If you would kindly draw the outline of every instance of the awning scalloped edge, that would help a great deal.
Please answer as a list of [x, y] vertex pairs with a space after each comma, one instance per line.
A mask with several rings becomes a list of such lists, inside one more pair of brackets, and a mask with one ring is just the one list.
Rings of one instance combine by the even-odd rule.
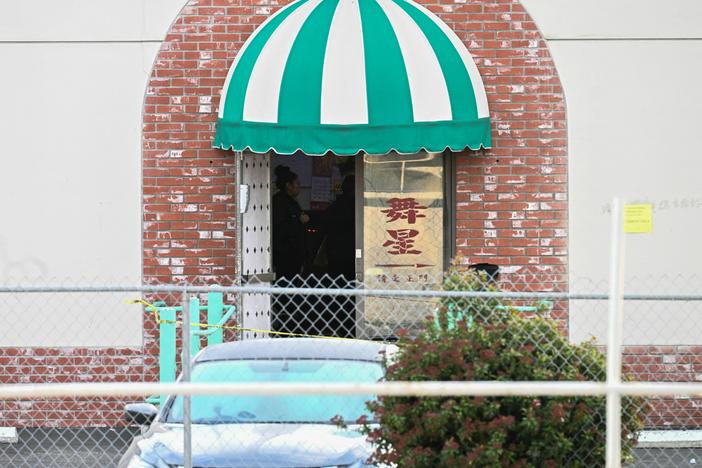
[[[391, 152], [402, 154], [413, 154], [421, 151], [441, 152], [447, 149], [457, 153], [466, 149], [477, 150], [491, 148], [490, 119], [484, 118], [467, 122], [448, 121], [434, 122], [413, 122], [413, 124], [381, 127], [368, 125], [316, 125], [311, 128], [307, 126], [289, 126], [278, 124], [251, 122], [229, 122], [219, 119], [213, 147], [225, 150], [265, 153], [272, 151], [278, 154], [290, 155], [300, 152], [312, 156], [320, 156], [330, 152], [340, 156], [352, 156], [360, 153], [373, 154], [387, 154]], [[259, 145], [251, 145], [252, 141], [262, 143]]]

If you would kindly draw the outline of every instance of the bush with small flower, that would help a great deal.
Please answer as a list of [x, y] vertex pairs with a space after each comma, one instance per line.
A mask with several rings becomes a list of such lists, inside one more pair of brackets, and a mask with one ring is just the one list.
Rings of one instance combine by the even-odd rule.
[[[380, 397], [369, 405], [378, 424], [366, 424], [364, 430], [376, 447], [370, 462], [407, 468], [470, 467], [590, 467], [605, 466], [605, 399], [601, 397]], [[401, 352], [387, 369], [387, 381], [604, 381], [606, 376], [605, 357], [590, 343], [578, 345], [569, 342], [552, 320], [539, 316], [526, 318], [508, 308], [502, 308], [496, 299], [445, 299], [436, 318], [429, 319], [423, 332], [414, 337], [403, 334], [400, 340]], [[626, 397], [622, 399], [622, 460], [629, 461], [646, 409], [642, 399]], [[496, 287], [479, 274], [455, 266], [445, 275], [444, 288], [448, 290], [490, 290]]]

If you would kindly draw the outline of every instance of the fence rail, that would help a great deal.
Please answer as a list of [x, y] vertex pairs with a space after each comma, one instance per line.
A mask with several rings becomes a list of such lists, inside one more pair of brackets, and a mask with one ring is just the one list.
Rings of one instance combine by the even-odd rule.
[[702, 396], [702, 383], [681, 383], [665, 382], [608, 384], [595, 382], [504, 381], [477, 381], [467, 382], [445, 381], [426, 382], [394, 382], [359, 384], [337, 383], [264, 383], [248, 384], [178, 383], [95, 383], [16, 385], [0, 387], [0, 399], [16, 399], [78, 397], [145, 396], [157, 393], [163, 393], [171, 395], [240, 395], [362, 395], [431, 397], [452, 396], [604, 396], [613, 391], [625, 396]]
[[[0, 286], [0, 294], [5, 293], [15, 294], [24, 293], [116, 293], [125, 292], [189, 294], [215, 292], [238, 294], [299, 295], [309, 296], [382, 297], [464, 298], [485, 299], [551, 299], [574, 300], [591, 300], [604, 301], [610, 298], [609, 293], [540, 292], [486, 291], [451, 291], [429, 290], [378, 289], [360, 287], [352, 289], [309, 287], [249, 286], [202, 286], [190, 284], [183, 285], [85, 286], [67, 286], [63, 285], [47, 286]], [[680, 294], [640, 293], [638, 294], [625, 294], [621, 297], [626, 301], [670, 301], [674, 302], [691, 301], [695, 302], [702, 301], [702, 294]]]

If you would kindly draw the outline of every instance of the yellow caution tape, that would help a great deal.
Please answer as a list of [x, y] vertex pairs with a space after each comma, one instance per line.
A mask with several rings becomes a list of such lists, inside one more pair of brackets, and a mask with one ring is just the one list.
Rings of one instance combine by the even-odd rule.
[[[202, 328], [219, 328], [229, 330], [245, 331], [270, 334], [271, 335], [275, 335], [296, 337], [317, 338], [345, 340], [349, 340], [354, 338], [337, 337], [333, 336], [303, 334], [287, 332], [281, 332], [277, 331], [244, 327], [190, 322], [191, 327], [196, 326]], [[138, 299], [136, 300], [126, 300], [125, 303], [130, 304], [141, 304], [153, 311], [154, 317], [157, 324], [169, 324], [182, 325], [182, 320], [161, 320], [158, 311], [158, 307], [142, 299]]]

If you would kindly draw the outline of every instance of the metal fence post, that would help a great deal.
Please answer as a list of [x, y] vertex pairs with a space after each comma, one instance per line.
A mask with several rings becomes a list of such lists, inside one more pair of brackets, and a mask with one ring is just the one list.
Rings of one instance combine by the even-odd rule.
[[[224, 314], [224, 310], [223, 293], [215, 292], [209, 292], [207, 298], [207, 323], [211, 325], [220, 323]], [[223, 342], [223, 329], [219, 328], [208, 335], [207, 340], [208, 345], [218, 344]]]
[[[176, 342], [177, 340], [177, 328], [176, 324], [177, 316], [175, 307], [167, 307], [160, 310], [160, 325], [159, 342], [160, 350], [159, 354], [160, 382], [166, 382], [170, 383], [175, 382], [177, 374], [176, 368], [177, 348]], [[159, 396], [159, 403], [162, 408], [164, 404], [167, 396], [163, 394]]]
[[606, 455], [606, 468], [617, 468], [621, 466], [621, 395], [617, 390], [613, 390], [612, 386], [618, 386], [621, 382], [621, 376], [622, 358], [621, 354], [622, 340], [623, 316], [624, 255], [625, 239], [623, 233], [622, 204], [620, 198], [614, 198], [612, 202], [612, 219], [610, 265], [610, 278], [608, 328], [607, 357]]
[[[186, 284], [183, 290], [182, 305], [182, 324], [181, 328], [182, 332], [182, 373], [181, 382], [190, 382], [191, 340], [191, 325], [190, 302]], [[187, 394], [183, 396], [183, 419], [184, 457], [183, 464], [184, 468], [192, 468], [192, 451], [191, 396]]]
[[190, 341], [190, 358], [195, 357], [200, 350], [200, 336], [198, 333], [200, 329], [198, 323], [200, 323], [200, 304], [199, 299], [196, 295], [190, 298], [189, 305]]

